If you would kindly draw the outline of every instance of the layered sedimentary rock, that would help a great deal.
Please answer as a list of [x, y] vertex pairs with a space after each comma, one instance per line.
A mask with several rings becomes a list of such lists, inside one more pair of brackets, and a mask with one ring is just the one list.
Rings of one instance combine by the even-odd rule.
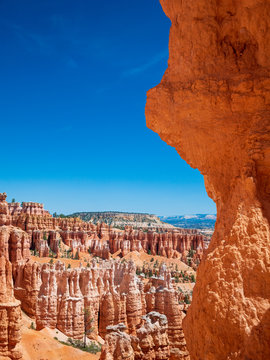
[[82, 338], [86, 324], [84, 314], [87, 313], [92, 320], [91, 325], [93, 331], [89, 336], [95, 338], [98, 334], [104, 338], [106, 334], [108, 326], [114, 326], [121, 323], [127, 328], [128, 334], [136, 336], [138, 327], [141, 326], [142, 318], [147, 312], [158, 311], [167, 317], [166, 333], [168, 337], [171, 354], [177, 354], [179, 359], [188, 359], [182, 328], [182, 317], [181, 306], [178, 302], [178, 295], [172, 285], [169, 271], [160, 271], [160, 278], [154, 278], [149, 286], [145, 288], [143, 282], [136, 276], [136, 269], [133, 262], [123, 263], [116, 261], [104, 261], [97, 266], [94, 260], [85, 268], [81, 267], [68, 270], [59, 260], [54, 264], [39, 264], [30, 261], [18, 264], [13, 273], [15, 281], [15, 294], [22, 304], [22, 309], [31, 316], [35, 317], [38, 330], [46, 327], [57, 328], [67, 335], [73, 338]]
[[125, 332], [127, 328], [124, 324], [120, 323], [120, 324], [113, 326], [107, 326], [107, 333], [105, 343], [102, 349], [100, 360], [135, 360], [134, 350], [132, 346], [132, 336], [131, 336]]
[[185, 257], [190, 249], [196, 250], [196, 255], [200, 260], [205, 246], [205, 237], [196, 230], [192, 229], [172, 229], [168, 228], [165, 232], [161, 230], [145, 232], [141, 230], [135, 230], [130, 226], [126, 226], [125, 230], [121, 231], [112, 228], [104, 223], [93, 224], [89, 222], [87, 223], [78, 218], [64, 218], [52, 217], [48, 211], [44, 210], [43, 204], [28, 202], [24, 202], [21, 207], [20, 203], [5, 203], [2, 213], [5, 224], [10, 224], [23, 230], [28, 233], [31, 242], [30, 246], [37, 256], [44, 257], [51, 255], [61, 256], [61, 245], [66, 245], [75, 253], [85, 252], [89, 251], [93, 255], [98, 256], [104, 259], [109, 259], [111, 254], [118, 252], [123, 256], [127, 255], [130, 251], [144, 251], [155, 255], [159, 255], [171, 258]]
[[20, 340], [21, 312], [20, 303], [21, 302], [15, 299], [13, 291], [12, 266], [10, 260], [15, 262], [21, 259], [25, 252], [26, 241], [21, 241], [21, 243], [17, 240], [22, 240], [21, 231], [16, 232], [12, 226], [8, 226], [10, 223], [10, 215], [5, 193], [0, 194], [0, 272], [0, 358], [17, 359], [21, 359], [21, 354], [17, 346]]
[[5, 256], [1, 256], [0, 259], [0, 322], [0, 357], [6, 358], [17, 359], [21, 359], [21, 354], [17, 347], [20, 340], [21, 314], [20, 302], [14, 298], [13, 289], [12, 270], [12, 266]]
[[183, 254], [189, 250], [194, 249], [198, 255], [202, 255], [204, 247], [204, 236], [195, 231], [189, 229], [169, 230], [165, 232], [154, 232], [150, 231], [146, 232], [135, 230], [128, 226], [124, 232], [111, 232], [109, 240], [110, 250], [113, 253], [119, 250], [121, 250], [123, 257], [131, 251], [139, 251], [143, 250], [152, 254], [153, 255], [159, 255], [171, 258], [178, 258], [180, 254]]
[[16, 216], [22, 214], [32, 215], [39, 216], [51, 217], [50, 213], [44, 209], [44, 205], [39, 203], [33, 202], [23, 202], [21, 207], [21, 204], [17, 202], [13, 202], [15, 203], [9, 203], [8, 205], [10, 213], [12, 216]]
[[[107, 334], [105, 338], [105, 343], [102, 349], [101, 360], [123, 359], [134, 360], [154, 359], [165, 360], [171, 359], [170, 354], [170, 344], [167, 331], [167, 326], [168, 322], [166, 316], [162, 315], [157, 312], [151, 312], [141, 318], [140, 326], [138, 327], [134, 336], [124, 333], [127, 329], [124, 324], [119, 324], [115, 326], [107, 326]], [[182, 359], [179, 356], [178, 359]]]
[[5, 225], [9, 225], [11, 222], [11, 218], [9, 210], [8, 204], [6, 201], [7, 194], [5, 193], [0, 193], [0, 226]]
[[222, 1], [193, 1], [161, 0], [162, 7], [172, 23], [170, 34], [168, 67], [160, 84], [149, 92], [146, 108], [147, 125], [160, 134], [161, 138], [176, 149], [185, 160], [204, 175], [206, 190], [217, 206], [217, 220], [215, 232], [208, 249], [199, 268], [192, 304], [184, 321], [184, 328], [189, 350], [193, 360], [236, 359], [270, 359], [270, 270], [269, 266], [270, 250], [269, 228], [270, 210], [270, 43], [270, 4], [268, 0]]

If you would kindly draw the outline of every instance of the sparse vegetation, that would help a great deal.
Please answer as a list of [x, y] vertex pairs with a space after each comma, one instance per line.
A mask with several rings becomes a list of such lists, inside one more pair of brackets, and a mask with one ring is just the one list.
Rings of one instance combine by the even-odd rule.
[[101, 351], [101, 346], [99, 343], [99, 345], [94, 342], [91, 342], [91, 343], [84, 346], [84, 342], [80, 340], [76, 340], [74, 339], [68, 338], [68, 343], [66, 343], [64, 344], [69, 345], [79, 349], [83, 351], [88, 352], [94, 354]]
[[84, 342], [81, 340], [77, 340], [70, 338], [67, 339], [67, 342], [58, 340], [55, 336], [55, 339], [59, 341], [61, 344], [74, 347], [86, 352], [94, 354], [101, 351], [101, 344], [99, 343], [97, 344], [94, 342], [93, 341], [88, 344], [84, 347]]
[[191, 297], [187, 294], [186, 293], [184, 297], [184, 301], [186, 304], [190, 304], [191, 303], [190, 298]]

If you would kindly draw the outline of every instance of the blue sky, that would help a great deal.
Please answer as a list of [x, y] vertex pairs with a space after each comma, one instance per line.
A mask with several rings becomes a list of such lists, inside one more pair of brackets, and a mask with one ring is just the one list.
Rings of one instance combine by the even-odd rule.
[[197, 170], [191, 169], [178, 155], [175, 150], [160, 140], [159, 136], [146, 127], [144, 112], [147, 90], [159, 83], [166, 68], [168, 56], [168, 39], [170, 23], [157, 0], [101, 0], [97, 1], [77, 0], [24, 0], [0, 0], [0, 39], [1, 43], [0, 72], [1, 166], [0, 191], [7, 191], [10, 200], [43, 202], [48, 210], [66, 213], [77, 211], [113, 210], [146, 212], [164, 215], [191, 213], [215, 213], [215, 205], [206, 195], [202, 177]]

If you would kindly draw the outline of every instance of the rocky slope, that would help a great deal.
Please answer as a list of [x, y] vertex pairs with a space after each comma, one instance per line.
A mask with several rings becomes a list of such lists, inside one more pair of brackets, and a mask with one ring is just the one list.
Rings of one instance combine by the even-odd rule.
[[170, 34], [168, 67], [160, 84], [149, 92], [146, 108], [147, 125], [160, 134], [161, 138], [176, 149], [180, 155], [194, 168], [198, 168], [204, 176], [207, 193], [217, 204], [217, 220], [214, 236], [199, 268], [192, 304], [184, 323], [184, 328], [189, 351], [193, 360], [236, 359], [270, 359], [270, 268], [269, 264], [270, 252], [269, 224], [270, 216], [270, 60], [270, 4], [268, 0], [222, 1], [161, 0], [162, 7], [172, 23]]

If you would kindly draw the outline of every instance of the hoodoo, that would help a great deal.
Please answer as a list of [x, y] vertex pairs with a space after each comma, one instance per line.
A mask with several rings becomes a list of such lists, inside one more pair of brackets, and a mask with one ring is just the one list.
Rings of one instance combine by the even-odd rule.
[[168, 67], [160, 84], [149, 91], [146, 109], [147, 125], [178, 151], [181, 157], [204, 175], [206, 190], [217, 206], [217, 221], [215, 231], [209, 247], [199, 268], [192, 304], [184, 321], [184, 331], [191, 358], [195, 360], [250, 359], [270, 359], [270, 240], [269, 236], [270, 202], [270, 2], [266, 0], [245, 0], [241, 1], [221, 0], [200, 0], [196, 1], [161, 0], [162, 7], [172, 23], [170, 34]]

